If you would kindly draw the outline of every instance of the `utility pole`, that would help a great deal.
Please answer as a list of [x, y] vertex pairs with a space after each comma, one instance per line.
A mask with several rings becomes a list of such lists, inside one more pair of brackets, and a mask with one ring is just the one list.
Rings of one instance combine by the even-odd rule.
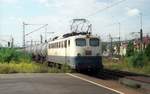
[[46, 24], [45, 27], [45, 43], [47, 40], [47, 25], [49, 24]]
[[141, 48], [140, 46], [142, 52], [143, 39], [143, 26], [142, 17], [142, 13], [140, 13], [140, 36], [141, 46], [140, 44]]
[[8, 49], [10, 46], [10, 42], [8, 40]]
[[39, 42], [43, 43], [43, 36], [41, 34], [40, 37], [41, 41]]
[[33, 40], [31, 40], [31, 47], [33, 44]]
[[119, 24], [119, 47], [121, 45], [121, 41], [120, 32], [121, 28], [120, 30], [121, 25], [119, 21], [118, 26]]
[[[47, 33], [47, 26], [48, 26], [48, 24], [27, 24], [23, 22], [23, 47], [25, 47], [27, 45], [25, 43], [26, 41], [25, 37], [37, 31], [41, 30], [42, 28], [45, 28], [45, 39], [47, 39], [46, 37], [47, 37], [46, 34]], [[38, 25], [42, 27], [39, 27], [40, 28], [34, 29], [34, 30], [28, 33], [25, 33], [25, 27], [26, 25], [29, 25], [29, 26], [35, 26], [35, 25]], [[46, 27], [46, 28], [45, 27]]]
[[21, 47], [25, 47], [25, 23], [23, 21], [23, 46]]
[[112, 42], [113, 40], [110, 34], [109, 33], [110, 41], [110, 46], [111, 58], [113, 55], [113, 49]]
[[137, 33], [141, 34], [140, 35], [140, 51], [142, 51], [143, 39], [143, 24], [142, 13], [139, 14], [140, 20], [140, 31], [138, 32], [132, 32], [132, 34]]
[[143, 28], [142, 17], [142, 13], [140, 13], [140, 34], [141, 42], [143, 42]]
[[120, 50], [121, 42], [121, 38], [120, 34], [121, 30], [121, 26], [120, 22], [118, 23], [119, 27], [119, 45], [117, 46], [117, 50], [118, 54], [120, 54]]
[[11, 48], [13, 48], [14, 44], [14, 38], [12, 36], [11, 41]]
[[[110, 36], [110, 44], [111, 44], [111, 54], [113, 56], [113, 53], [114, 51], [113, 51], [114, 49], [113, 49], [113, 41], [114, 39], [117, 39], [117, 40], [120, 39], [120, 37], [113, 37], [111, 35], [109, 35]], [[118, 52], [118, 45], [117, 45], [117, 51], [119, 55], [119, 52]], [[120, 51], [120, 48], [119, 48], [119, 51]], [[120, 47], [120, 46], [119, 46]]]

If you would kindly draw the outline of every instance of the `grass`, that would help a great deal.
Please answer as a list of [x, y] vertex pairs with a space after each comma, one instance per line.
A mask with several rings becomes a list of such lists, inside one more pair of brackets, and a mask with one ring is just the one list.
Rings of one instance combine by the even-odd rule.
[[16, 73], [62, 73], [71, 72], [71, 68], [70, 70], [67, 66], [65, 66], [60, 69], [59, 69], [56, 67], [48, 67], [47, 64], [39, 64], [34, 62], [32, 63], [27, 63], [23, 62], [19, 63], [12, 62], [10, 63], [0, 63], [0, 72], [1, 74]]
[[17, 49], [9, 48], [1, 48], [0, 51], [0, 63], [10, 63], [11, 61], [15, 61], [17, 63], [21, 62], [23, 59], [28, 62], [32, 61], [31, 60], [31, 55], [26, 53], [24, 53], [21, 51], [17, 51]]
[[150, 75], [150, 63], [149, 61], [148, 65], [144, 66], [140, 68], [141, 67], [136, 68], [129, 65], [126, 61], [127, 60], [120, 60], [117, 62], [113, 62], [112, 60], [108, 59], [104, 58], [106, 59], [103, 59], [103, 64], [105, 68], [115, 70], [127, 71], [130, 72], [143, 74]]
[[67, 65], [63, 65], [60, 69], [56, 67], [48, 67], [48, 64], [47, 63], [41, 64], [37, 63], [33, 61], [32, 62], [31, 55], [29, 54], [25, 54], [27, 53], [20, 52], [15, 49], [7, 48], [2, 48], [4, 49], [0, 49], [0, 74], [16, 73], [62, 73], [71, 72], [71, 70]]
[[128, 64], [126, 60], [119, 60], [119, 61], [114, 63], [112, 60], [108, 59], [104, 58], [106, 59], [103, 59], [103, 64], [105, 68], [115, 70], [127, 71], [130, 72], [142, 74], [150, 75], [150, 62], [147, 62], [149, 63], [145, 66], [141, 67], [133, 67]]

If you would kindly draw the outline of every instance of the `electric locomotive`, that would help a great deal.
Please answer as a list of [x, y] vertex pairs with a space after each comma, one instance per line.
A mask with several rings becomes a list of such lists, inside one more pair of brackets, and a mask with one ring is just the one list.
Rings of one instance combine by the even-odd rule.
[[[102, 50], [101, 46], [102, 46], [100, 37], [99, 37], [96, 35], [91, 34], [91, 26], [93, 25], [89, 24], [85, 25], [85, 23], [88, 21], [85, 19], [73, 19], [73, 22], [71, 26], [71, 31], [73, 32], [65, 34], [59, 37], [58, 36], [52, 39], [52, 40], [42, 44], [31, 46], [29, 46], [25, 48], [26, 52], [31, 53], [33, 57], [37, 59], [39, 61], [46, 61], [49, 63], [55, 63], [60, 65], [65, 64], [66, 64], [72, 68], [73, 69], [75, 69], [79, 71], [85, 70], [98, 71], [103, 69], [102, 60]], [[83, 27], [86, 26], [87, 26], [87, 28]], [[82, 25], [80, 24], [83, 23]], [[80, 31], [79, 29], [80, 26]], [[81, 23], [78, 23], [79, 22]]]
[[71, 33], [63, 35], [63, 38], [55, 38], [55, 40], [48, 42], [47, 59], [47, 61], [52, 62], [56, 62], [60, 64], [65, 64], [69, 65], [72, 69], [81, 70], [92, 70], [96, 71], [102, 69], [103, 69], [102, 61], [101, 50], [101, 41], [99, 37], [97, 36], [91, 35], [90, 33], [86, 32], [82, 32], [78, 33], [75, 32]]

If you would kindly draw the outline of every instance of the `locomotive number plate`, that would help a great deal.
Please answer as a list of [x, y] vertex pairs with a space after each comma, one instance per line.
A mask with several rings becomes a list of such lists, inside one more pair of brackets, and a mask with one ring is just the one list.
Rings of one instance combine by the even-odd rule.
[[85, 53], [87, 55], [91, 55], [93, 53], [89, 50], [86, 50]]

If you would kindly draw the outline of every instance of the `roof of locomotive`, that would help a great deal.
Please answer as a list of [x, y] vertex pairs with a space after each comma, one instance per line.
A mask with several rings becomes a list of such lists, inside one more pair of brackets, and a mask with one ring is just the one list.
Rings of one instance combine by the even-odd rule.
[[59, 37], [57, 36], [53, 38], [50, 42], [57, 40], [59, 40], [73, 37], [79, 37], [84, 36], [95, 37], [99, 37], [97, 36], [92, 35], [90, 32], [70, 32], [72, 33], [68, 33], [63, 35]]

